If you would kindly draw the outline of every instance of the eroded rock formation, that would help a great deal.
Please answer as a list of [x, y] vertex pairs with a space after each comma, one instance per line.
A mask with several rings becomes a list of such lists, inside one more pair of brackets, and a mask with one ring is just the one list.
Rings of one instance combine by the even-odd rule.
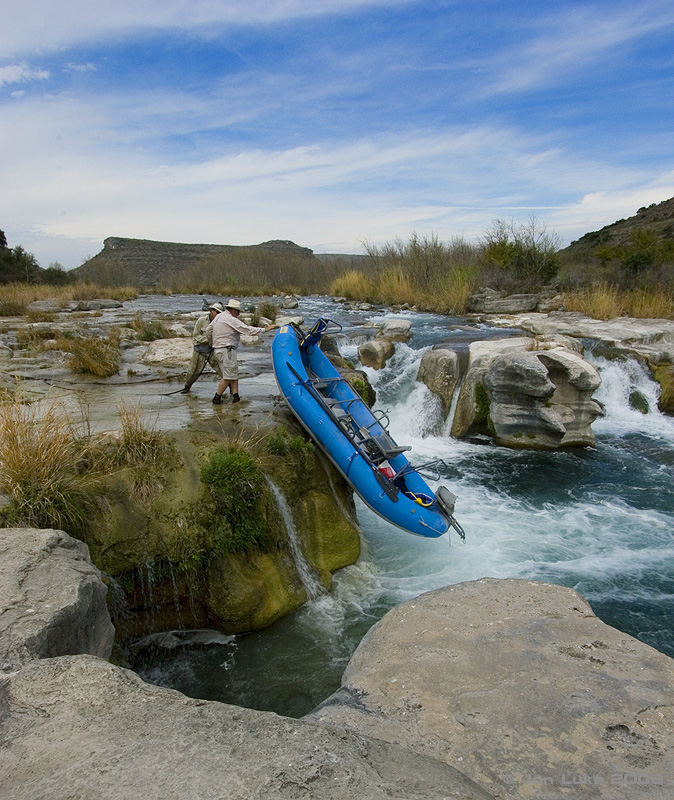
[[595, 439], [590, 425], [601, 412], [601, 407], [591, 397], [601, 383], [598, 371], [581, 356], [575, 342], [555, 335], [541, 338], [518, 337], [470, 343], [463, 373], [460, 356], [450, 349], [437, 349], [424, 353], [417, 378], [441, 398], [446, 414], [458, 383], [462, 379], [451, 435], [461, 437], [473, 432], [489, 432], [501, 446], [553, 449], [560, 447], [593, 445]]

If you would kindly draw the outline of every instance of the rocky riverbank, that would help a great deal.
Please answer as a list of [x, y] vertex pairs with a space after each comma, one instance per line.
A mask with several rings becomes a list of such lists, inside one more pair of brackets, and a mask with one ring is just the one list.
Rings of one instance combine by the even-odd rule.
[[[0, 574], [0, 650], [4, 655], [0, 680], [0, 723], [3, 732], [0, 789], [10, 800], [129, 798], [140, 794], [152, 800], [190, 796], [204, 798], [399, 798], [407, 800], [566, 797], [664, 800], [672, 795], [674, 730], [674, 660], [599, 622], [584, 599], [570, 589], [527, 581], [484, 579], [431, 592], [390, 611], [363, 641], [346, 670], [342, 688], [305, 719], [296, 720], [219, 703], [188, 699], [179, 693], [145, 684], [134, 674], [106, 662], [110, 627], [100, 602], [73, 602], [73, 597], [101, 597], [105, 588], [90, 589], [99, 580], [80, 545], [58, 531], [0, 530], [5, 565]], [[49, 648], [35, 645], [53, 639]]]

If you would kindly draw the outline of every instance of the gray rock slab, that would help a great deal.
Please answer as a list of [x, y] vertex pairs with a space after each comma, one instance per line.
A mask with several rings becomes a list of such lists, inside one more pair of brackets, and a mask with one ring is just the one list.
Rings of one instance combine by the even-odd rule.
[[328, 800], [434, 800], [488, 800], [492, 796], [446, 764], [383, 741], [368, 738], [348, 730], [217, 703], [191, 699], [175, 691], [145, 684], [137, 675], [91, 656], [74, 656], [35, 662], [0, 680], [0, 726], [3, 742], [0, 776], [3, 800], [108, 800], [188, 800], [272, 800], [298, 798]]
[[32, 660], [68, 654], [89, 653], [107, 658], [110, 654], [114, 637], [114, 631], [106, 604], [107, 588], [101, 580], [99, 570], [90, 562], [88, 547], [60, 530], [0, 529], [0, 670], [13, 670]]
[[442, 760], [455, 766], [497, 797], [671, 799], [674, 795], [674, 660], [601, 622], [581, 595], [567, 588], [523, 580], [483, 579], [430, 592], [391, 610], [363, 641], [347, 666], [341, 689], [310, 716], [325, 723], [343, 724], [365, 735], [374, 736]]
[[561, 334], [577, 338], [584, 338], [596, 340], [625, 353], [640, 355], [653, 364], [674, 362], [674, 321], [662, 319], [642, 319], [623, 317], [610, 320], [597, 320], [577, 312], [553, 312], [548, 314], [541, 313], [517, 314], [513, 316], [489, 316], [488, 321], [495, 325], [509, 327], [516, 326], [535, 334]]

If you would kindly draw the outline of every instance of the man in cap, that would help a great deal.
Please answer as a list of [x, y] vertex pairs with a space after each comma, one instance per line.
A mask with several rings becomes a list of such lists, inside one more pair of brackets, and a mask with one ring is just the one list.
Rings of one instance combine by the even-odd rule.
[[188, 394], [192, 385], [200, 376], [207, 361], [222, 380], [222, 372], [206, 334], [206, 329], [216, 316], [225, 310], [220, 302], [215, 302], [208, 307], [209, 314], [200, 316], [194, 327], [192, 338], [194, 347], [184, 387], [179, 393]]
[[238, 391], [238, 365], [236, 353], [242, 334], [253, 336], [272, 330], [273, 324], [265, 328], [247, 325], [239, 317], [242, 309], [239, 301], [235, 299], [229, 299], [224, 311], [213, 319], [206, 329], [206, 335], [213, 348], [217, 360], [220, 366], [222, 379], [212, 400], [213, 404], [221, 404], [223, 395], [229, 385], [233, 403], [237, 403], [240, 399]]

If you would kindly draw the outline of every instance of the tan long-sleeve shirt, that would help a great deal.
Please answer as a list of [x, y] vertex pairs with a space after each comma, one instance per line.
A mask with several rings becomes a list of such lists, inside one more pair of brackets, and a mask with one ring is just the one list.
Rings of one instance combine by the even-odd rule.
[[206, 329], [206, 335], [212, 346], [215, 350], [227, 348], [238, 348], [241, 335], [243, 334], [252, 336], [263, 333], [265, 329], [261, 327], [256, 327], [248, 325], [240, 319], [235, 317], [226, 310], [216, 316]]

